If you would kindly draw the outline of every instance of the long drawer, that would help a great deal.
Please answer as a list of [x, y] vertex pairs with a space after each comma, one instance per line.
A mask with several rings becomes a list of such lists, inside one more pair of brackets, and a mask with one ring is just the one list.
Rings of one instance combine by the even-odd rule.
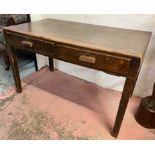
[[16, 45], [17, 48], [23, 48], [29, 50], [33, 52], [34, 51], [36, 53], [42, 54], [46, 56], [50, 56], [54, 55], [54, 43], [49, 42], [51, 43], [49, 43], [45, 41], [37, 39], [36, 39], [22, 35], [21, 37], [21, 35], [17, 35], [13, 34], [13, 35], [10, 33], [6, 33], [8, 40], [9, 44], [11, 45], [13, 45], [11, 44]]
[[127, 75], [131, 59], [120, 57], [107, 54], [104, 54], [91, 51], [75, 48], [67, 46], [61, 45], [57, 45], [55, 51], [55, 55], [53, 56], [57, 59], [76, 64], [87, 67], [92, 68], [99, 70], [116, 73], [122, 75]]

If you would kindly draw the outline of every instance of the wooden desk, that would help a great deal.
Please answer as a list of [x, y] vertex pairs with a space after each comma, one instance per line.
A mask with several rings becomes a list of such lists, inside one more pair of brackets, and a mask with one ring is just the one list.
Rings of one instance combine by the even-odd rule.
[[4, 32], [8, 48], [14, 78], [16, 87], [18, 93], [22, 92], [21, 84], [17, 62], [15, 52], [15, 48], [24, 48], [33, 52], [37, 53], [42, 54], [49, 57], [50, 66], [50, 70], [53, 71], [54, 69], [53, 62], [53, 58], [94, 69], [102, 71], [119, 76], [123, 76], [127, 78], [126, 79], [115, 122], [112, 132], [113, 137], [117, 137], [119, 132], [120, 128], [125, 112], [129, 99], [133, 92], [136, 81], [139, 73], [146, 49], [150, 40], [151, 34], [150, 32], [145, 32], [141, 31], [131, 30], [116, 28], [86, 24], [50, 19], [47, 19], [39, 21], [13, 26], [8, 27], [4, 29]]

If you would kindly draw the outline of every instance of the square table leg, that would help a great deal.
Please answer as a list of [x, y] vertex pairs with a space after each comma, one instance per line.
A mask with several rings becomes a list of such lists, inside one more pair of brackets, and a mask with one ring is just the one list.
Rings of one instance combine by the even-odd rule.
[[37, 72], [38, 70], [38, 68], [37, 57], [35, 53], [34, 57], [35, 69]]
[[117, 114], [115, 121], [115, 123], [111, 134], [113, 134], [111, 135], [117, 138], [119, 132], [124, 116], [128, 103], [130, 96], [131, 96], [134, 89], [137, 78], [133, 79], [127, 78], [126, 79], [124, 87], [122, 94], [122, 95], [119, 106]]
[[20, 76], [18, 67], [16, 55], [16, 51], [14, 47], [7, 47], [8, 51], [8, 55], [9, 55], [10, 62], [12, 69], [14, 79], [17, 92], [20, 93], [22, 92], [22, 90]]
[[54, 71], [54, 65], [53, 58], [49, 57], [49, 67], [50, 71]]

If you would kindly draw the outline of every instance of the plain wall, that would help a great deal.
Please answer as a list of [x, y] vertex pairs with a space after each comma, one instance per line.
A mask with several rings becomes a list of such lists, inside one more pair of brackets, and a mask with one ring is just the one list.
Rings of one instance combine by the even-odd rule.
[[[55, 14], [33, 14], [31, 15], [32, 21], [33, 21], [45, 18], [52, 18], [66, 20], [71, 21], [75, 21], [85, 23], [89, 23], [98, 25], [102, 25], [116, 27], [132, 29], [149, 31], [153, 32], [152, 36], [144, 61], [134, 92], [134, 96], [135, 95], [143, 97], [151, 94], [152, 92], [153, 83], [155, 82], [155, 32], [155, 15], [147, 14], [149, 15], [137, 14], [121, 14], [117, 15], [109, 14], [111, 15], [106, 14], [92, 15], [94, 14], [87, 15], [83, 14], [75, 14], [77, 15], [69, 14], [65, 14], [61, 15]], [[61, 61], [55, 60], [55, 66], [57, 69], [62, 71], [66, 73], [80, 78], [104, 87], [119, 91], [122, 91], [125, 80], [125, 78], [121, 77], [119, 77], [107, 74], [103, 72], [90, 69], [67, 63]], [[43, 66], [48, 64], [48, 59], [43, 56], [39, 55], [37, 55], [37, 57], [39, 68], [43, 67]]]

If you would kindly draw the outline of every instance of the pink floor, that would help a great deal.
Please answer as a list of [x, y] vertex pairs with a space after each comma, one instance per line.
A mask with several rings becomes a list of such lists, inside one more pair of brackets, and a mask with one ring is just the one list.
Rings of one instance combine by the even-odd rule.
[[[7, 100], [6, 101], [6, 107], [0, 110], [0, 139], [114, 139], [110, 133], [112, 129], [117, 111], [121, 93], [111, 90], [100, 87], [69, 75], [63, 73], [59, 71], [50, 72], [47, 68], [43, 68], [43, 69], [31, 75], [22, 81], [23, 83], [24, 89], [21, 94], [16, 94]], [[139, 97], [132, 97], [129, 103], [121, 128], [119, 135], [117, 139], [155, 139], [155, 130], [146, 129], [142, 127], [136, 122], [134, 118], [134, 114], [140, 101]]]

